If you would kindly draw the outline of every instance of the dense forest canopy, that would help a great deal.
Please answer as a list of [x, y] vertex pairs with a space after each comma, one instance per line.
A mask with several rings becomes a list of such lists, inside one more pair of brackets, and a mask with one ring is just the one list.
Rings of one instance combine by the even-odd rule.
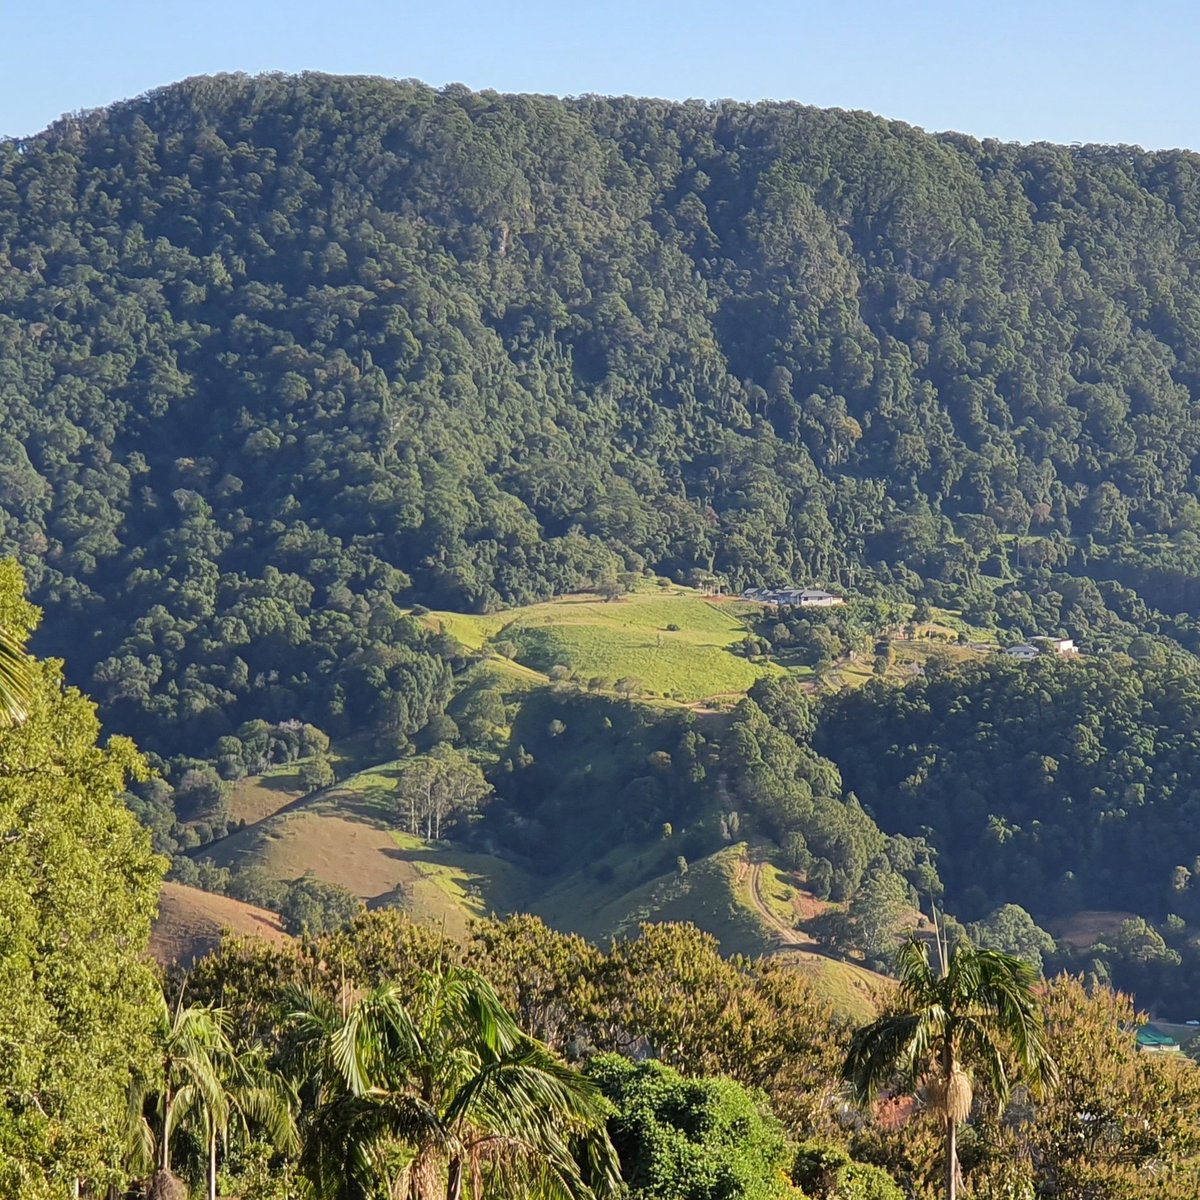
[[1188, 153], [978, 142], [855, 114], [799, 106], [516, 96], [375, 80], [309, 75], [197, 79], [0, 144], [0, 548], [20, 555], [51, 618], [43, 648], [64, 649], [111, 719], [155, 750], [201, 752], [245, 719], [307, 719], [335, 733], [370, 719], [415, 731], [444, 703], [447, 651], [403, 620], [397, 602], [484, 609], [593, 584], [625, 569], [716, 573], [731, 585], [810, 580], [966, 601], [1021, 630], [1125, 638], [1147, 630], [1194, 645], [1198, 423], [1190, 400], [1200, 381], [1200, 159]]

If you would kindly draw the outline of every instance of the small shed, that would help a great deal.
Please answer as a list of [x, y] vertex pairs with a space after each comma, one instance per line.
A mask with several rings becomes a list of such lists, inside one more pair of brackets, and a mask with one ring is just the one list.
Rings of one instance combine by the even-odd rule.
[[1151, 1023], [1137, 1027], [1135, 1034], [1137, 1049], [1142, 1052], [1155, 1053], [1170, 1053], [1181, 1052], [1181, 1048], [1177, 1040], [1164, 1032]]

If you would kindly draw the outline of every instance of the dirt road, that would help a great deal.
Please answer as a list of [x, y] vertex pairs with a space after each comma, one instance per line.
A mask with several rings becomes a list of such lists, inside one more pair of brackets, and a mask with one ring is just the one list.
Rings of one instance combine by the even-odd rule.
[[810, 940], [798, 941], [798, 931], [789, 926], [774, 913], [764, 899], [762, 893], [762, 885], [763, 863], [751, 862], [749, 866], [750, 874], [750, 898], [753, 906], [761, 918], [780, 939], [781, 943], [776, 951], [811, 951], [815, 948]]

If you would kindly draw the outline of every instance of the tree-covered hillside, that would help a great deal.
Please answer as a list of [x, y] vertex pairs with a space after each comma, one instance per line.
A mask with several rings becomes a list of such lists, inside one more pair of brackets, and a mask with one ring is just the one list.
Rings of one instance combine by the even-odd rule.
[[717, 573], [732, 585], [808, 579], [962, 601], [1028, 634], [1059, 625], [1127, 642], [1139, 629], [1198, 643], [1190, 617], [1200, 427], [1190, 399], [1200, 380], [1200, 158], [1122, 148], [1019, 146], [928, 134], [868, 116], [785, 105], [508, 97], [405, 83], [312, 76], [196, 79], [107, 110], [67, 118], [37, 137], [0, 143], [0, 549], [18, 552], [49, 618], [42, 649], [63, 651], [114, 722], [159, 751], [202, 751], [244, 719], [304, 719], [337, 733], [371, 720], [410, 734], [444, 705], [450, 648], [402, 619], [398, 601], [478, 610], [603, 582], [628, 569]]

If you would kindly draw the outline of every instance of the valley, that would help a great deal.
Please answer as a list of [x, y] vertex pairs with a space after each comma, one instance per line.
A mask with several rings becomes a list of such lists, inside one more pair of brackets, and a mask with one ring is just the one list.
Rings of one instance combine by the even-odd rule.
[[[0, 144], [0, 1041], [0, 1193], [42, 1200], [127, 1186], [171, 1200], [176, 1165], [195, 1193], [350, 1200], [619, 1194], [609, 1156], [678, 1142], [729, 1195], [775, 1200], [926, 1200], [961, 1183], [971, 1196], [1196, 1196], [1200, 1177], [1200, 1013], [1200, 261], [1200, 161], [1190, 152], [998, 142], [805, 104], [535, 96], [309, 73], [197, 77]], [[1148, 1013], [1169, 1037], [1137, 1042]]]

